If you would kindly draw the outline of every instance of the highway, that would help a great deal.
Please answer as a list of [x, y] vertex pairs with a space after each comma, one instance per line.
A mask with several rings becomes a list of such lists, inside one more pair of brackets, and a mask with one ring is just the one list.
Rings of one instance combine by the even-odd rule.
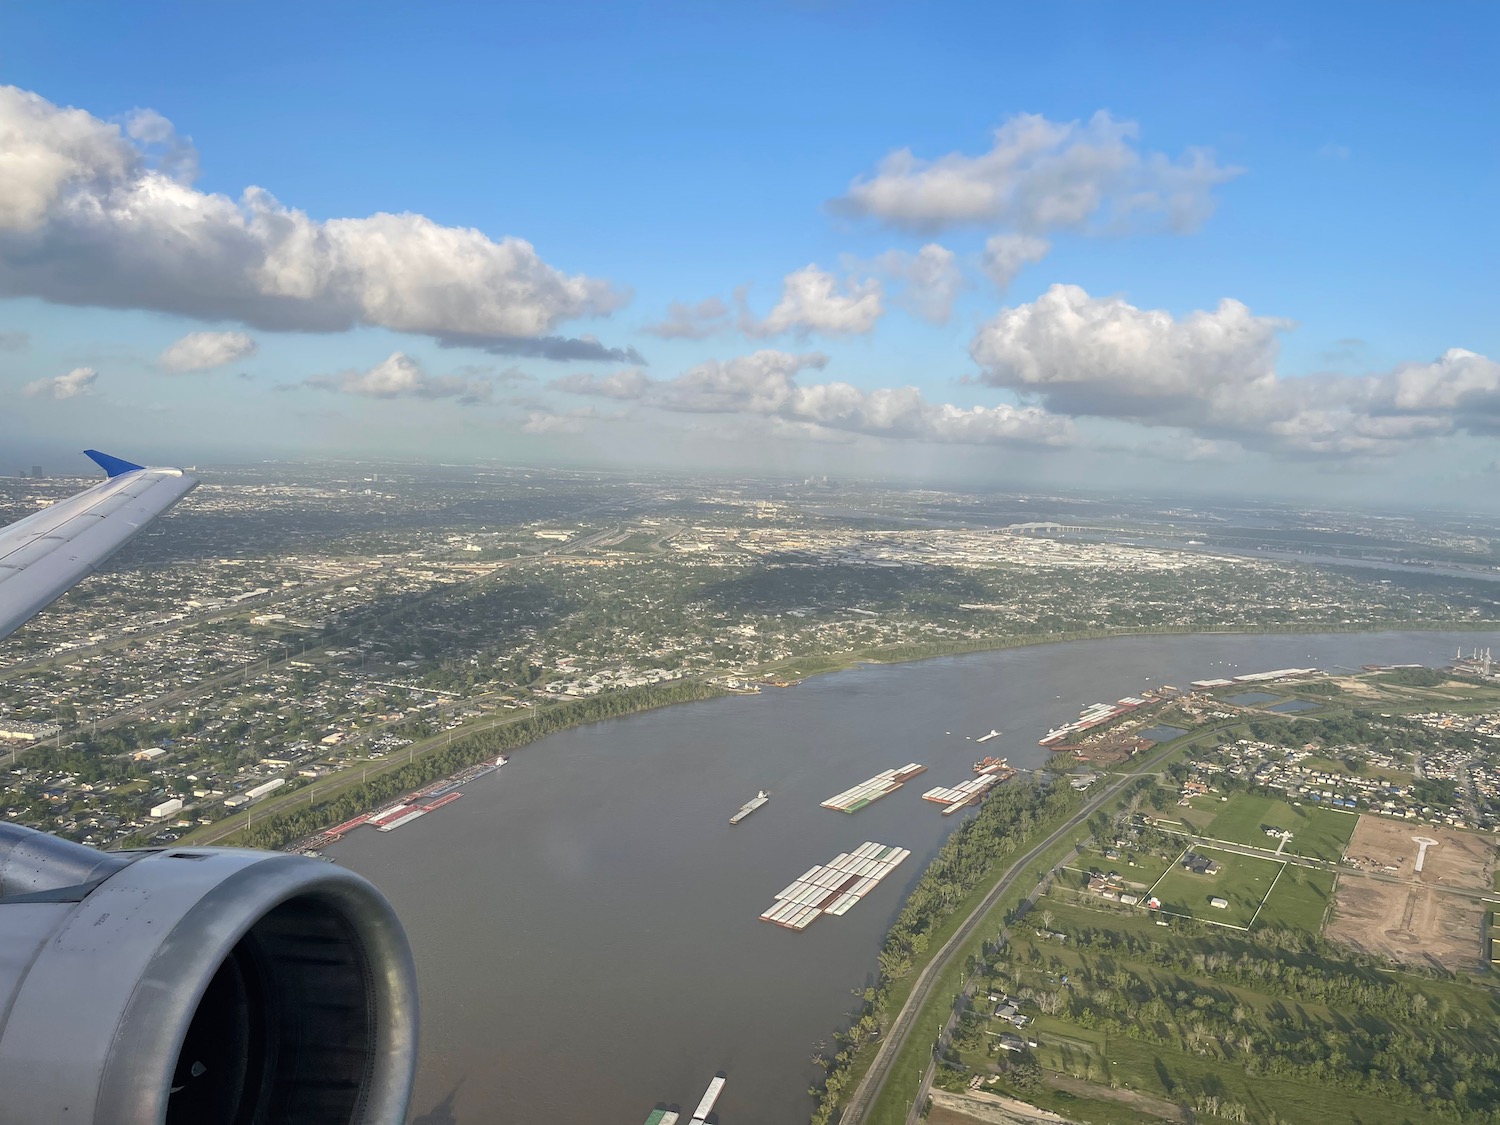
[[[918, 976], [915, 986], [883, 1039], [869, 1068], [847, 1104], [840, 1118], [841, 1125], [863, 1125], [890, 1075], [896, 1061], [949, 962], [971, 939], [989, 914], [1011, 890], [1016, 879], [1043, 855], [1071, 834], [1095, 812], [1114, 798], [1134, 779], [1140, 775], [1138, 771], [1119, 775], [1089, 798], [1067, 821], [1011, 864], [999, 881], [969, 915]], [[1154, 765], [1171, 752], [1165, 744], [1143, 762], [1142, 766]], [[1028, 898], [1021, 912], [1029, 909], [1032, 899]]]

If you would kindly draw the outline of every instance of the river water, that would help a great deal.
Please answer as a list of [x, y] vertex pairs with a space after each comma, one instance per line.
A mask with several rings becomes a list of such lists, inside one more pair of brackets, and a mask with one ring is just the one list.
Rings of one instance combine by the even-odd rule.
[[[422, 1054], [411, 1120], [418, 1125], [481, 1125], [541, 1121], [556, 1125], [637, 1125], [661, 1102], [691, 1111], [715, 1071], [729, 1076], [717, 1113], [725, 1125], [793, 1125], [808, 1119], [813, 1051], [841, 1024], [872, 977], [882, 937], [924, 866], [959, 820], [919, 797], [931, 786], [958, 784], [981, 754], [1005, 755], [1019, 768], [1046, 762], [1037, 738], [1093, 701], [1110, 701], [1150, 686], [1292, 666], [1348, 668], [1367, 663], [1438, 663], [1493, 639], [1484, 634], [1376, 633], [1371, 634], [1146, 636], [1048, 645], [846, 671], [788, 688], [679, 706], [562, 732], [519, 750], [505, 768], [468, 786], [463, 798], [388, 835], [360, 829], [328, 851], [337, 861], [369, 877], [390, 897], [407, 925], [416, 955], [422, 1004]], [[910, 848], [912, 857], [843, 917], [822, 917], [800, 934], [758, 921], [776, 892], [810, 867], [869, 840]], [[821, 808], [819, 802], [874, 774], [913, 760], [931, 768], [902, 789], [852, 816]], [[727, 818], [760, 788], [771, 790], [771, 802], [736, 827]], [[993, 728], [1004, 733], [981, 747], [972, 740]]]

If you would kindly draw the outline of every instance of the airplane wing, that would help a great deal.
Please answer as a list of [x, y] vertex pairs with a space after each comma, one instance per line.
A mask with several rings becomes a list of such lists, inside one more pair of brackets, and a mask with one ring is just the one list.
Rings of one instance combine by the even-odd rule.
[[[236, 848], [174, 847], [107, 853], [0, 819], [0, 1125], [109, 1125], [120, 1122], [342, 1122], [351, 1125], [402, 1125], [407, 1119], [418, 1054], [418, 994], [411, 948], [392, 906], [374, 886], [356, 873], [309, 857]], [[0, 531], [0, 637], [6, 635], [87, 574], [199, 482], [175, 468], [146, 468], [88, 450], [110, 479]]]
[[0, 639], [4, 638], [93, 571], [156, 518], [198, 485], [197, 479], [176, 468], [148, 468], [89, 449], [84, 452], [107, 472], [108, 480], [0, 529]]

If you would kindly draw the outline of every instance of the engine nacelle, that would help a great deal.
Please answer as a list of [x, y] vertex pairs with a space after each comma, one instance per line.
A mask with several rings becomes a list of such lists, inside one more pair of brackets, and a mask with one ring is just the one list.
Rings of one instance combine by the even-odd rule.
[[247, 850], [186, 847], [164, 851], [105, 853], [14, 825], [0, 824], [0, 1125], [402, 1125], [417, 1063], [417, 993], [410, 949], [399, 921], [385, 898], [367, 880], [335, 865], [302, 856]]

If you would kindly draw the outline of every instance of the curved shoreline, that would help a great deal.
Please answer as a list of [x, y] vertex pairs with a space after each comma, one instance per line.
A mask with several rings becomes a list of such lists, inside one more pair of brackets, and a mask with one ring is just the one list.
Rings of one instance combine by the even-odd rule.
[[[441, 768], [434, 773], [431, 760], [441, 752], [458, 752], [446, 769], [449, 776], [495, 753], [518, 750], [546, 736], [580, 726], [679, 704], [701, 702], [728, 694], [713, 683], [731, 674], [720, 669], [689, 680], [566, 702], [539, 713], [495, 721], [445, 742], [433, 735], [432, 745], [416, 752], [402, 769], [393, 761], [378, 777], [355, 785], [335, 787], [324, 802], [301, 806], [302, 813], [332, 805], [359, 788], [374, 791], [356, 807], [346, 802], [315, 826], [302, 825], [283, 833], [278, 830], [289, 813], [266, 810], [267, 823], [257, 824], [262, 842], [250, 841], [242, 846], [293, 847], [350, 818], [374, 810], [395, 797], [446, 776]], [[886, 646], [825, 657], [790, 659], [736, 677], [764, 683], [783, 677], [785, 687], [818, 676], [868, 666], [890, 666], [942, 658], [1073, 642], [1145, 636], [1243, 636], [1500, 631], [1500, 621], [1467, 620], [1279, 626], [1196, 627], [1192, 626], [1133, 626], [1040, 634], [1020, 634], [961, 642]], [[248, 819], [232, 829], [215, 832], [224, 822], [205, 827], [204, 838], [191, 833], [181, 842], [222, 843], [250, 830]], [[564, 709], [591, 710], [586, 705], [609, 699], [618, 709], [604, 715], [559, 716]], [[302, 788], [281, 798], [272, 809], [296, 811]], [[687, 699], [661, 699], [693, 683], [703, 693]], [[525, 725], [524, 737], [506, 738], [507, 731]], [[538, 718], [555, 716], [561, 721], [536, 722]], [[403, 775], [409, 775], [403, 784], [389, 785]], [[336, 774], [352, 774], [354, 767]]]
[[1194, 626], [1125, 626], [1114, 629], [1081, 630], [1044, 634], [1020, 634], [1016, 636], [948, 644], [885, 646], [827, 659], [833, 662], [801, 674], [791, 670], [790, 665], [811, 663], [824, 658], [788, 659], [742, 678], [763, 680], [783, 669], [797, 677], [793, 682], [867, 665], [895, 665], [931, 659], [1056, 644], [1141, 636], [1250, 636], [1500, 631], [1500, 620], [1464, 621], [1389, 622], [1381, 624], [1316, 624], [1281, 626], [1198, 627]]

